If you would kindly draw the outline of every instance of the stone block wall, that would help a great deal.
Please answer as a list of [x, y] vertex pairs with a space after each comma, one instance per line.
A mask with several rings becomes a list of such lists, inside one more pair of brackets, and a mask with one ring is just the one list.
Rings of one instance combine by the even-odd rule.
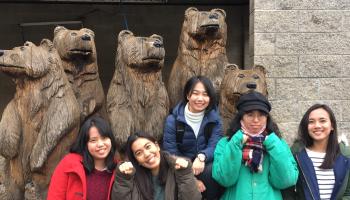
[[261, 64], [267, 68], [269, 98], [273, 107], [272, 115], [277, 122], [287, 141], [291, 144], [296, 136], [298, 125], [302, 116], [309, 106], [315, 103], [327, 103], [335, 113], [338, 124], [339, 133], [345, 135], [350, 139], [350, 0], [251, 0], [250, 4], [249, 51], [249, 58], [246, 65]]

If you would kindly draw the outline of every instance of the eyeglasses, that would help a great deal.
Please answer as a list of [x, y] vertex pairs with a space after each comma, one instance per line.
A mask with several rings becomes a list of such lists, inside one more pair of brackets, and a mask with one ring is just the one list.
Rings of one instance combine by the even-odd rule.
[[265, 118], [267, 118], [267, 114], [257, 111], [258, 112], [249, 112], [244, 114], [245, 118], [251, 121], [255, 120], [256, 119], [261, 120]]

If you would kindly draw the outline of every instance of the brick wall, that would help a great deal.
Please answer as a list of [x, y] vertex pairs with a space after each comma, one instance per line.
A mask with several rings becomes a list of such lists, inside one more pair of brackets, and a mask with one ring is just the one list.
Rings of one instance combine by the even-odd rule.
[[302, 116], [309, 106], [315, 103], [325, 103], [331, 106], [337, 118], [339, 132], [350, 138], [350, 0], [250, 0], [250, 18], [249, 63], [260, 64], [267, 68], [269, 98], [273, 107], [272, 115], [273, 115], [288, 142], [292, 142], [296, 135], [298, 125]]

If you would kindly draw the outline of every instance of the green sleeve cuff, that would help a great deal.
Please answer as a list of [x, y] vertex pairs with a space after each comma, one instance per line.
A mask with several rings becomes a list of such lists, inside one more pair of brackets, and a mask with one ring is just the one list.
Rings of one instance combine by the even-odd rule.
[[241, 149], [243, 148], [242, 139], [243, 141], [243, 132], [240, 130], [236, 132], [233, 136], [230, 141], [230, 143], [232, 143], [237, 146]]
[[264, 146], [268, 149], [273, 147], [275, 143], [275, 142], [280, 140], [278, 136], [273, 132], [269, 134], [263, 143]]

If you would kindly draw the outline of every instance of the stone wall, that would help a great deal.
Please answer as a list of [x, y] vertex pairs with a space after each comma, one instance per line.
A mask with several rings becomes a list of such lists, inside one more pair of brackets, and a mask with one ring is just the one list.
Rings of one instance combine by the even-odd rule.
[[350, 0], [250, 0], [250, 23], [249, 58], [247, 62], [255, 64], [261, 64], [268, 69], [268, 85], [269, 95], [273, 108], [273, 115], [288, 142], [292, 142], [296, 135], [298, 125], [302, 116], [309, 106], [315, 103], [325, 103], [331, 106], [337, 118], [339, 132], [350, 138]]

